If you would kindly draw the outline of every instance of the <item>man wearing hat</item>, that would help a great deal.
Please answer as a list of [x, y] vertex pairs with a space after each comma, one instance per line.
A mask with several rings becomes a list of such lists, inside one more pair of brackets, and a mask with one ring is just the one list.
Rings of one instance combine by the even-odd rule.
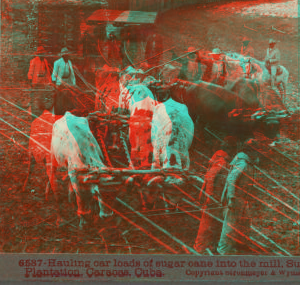
[[196, 53], [196, 48], [194, 47], [189, 47], [187, 51], [185, 51], [186, 55], [185, 57], [181, 58], [177, 58], [178, 57], [175, 53], [174, 50], [171, 51], [173, 55], [172, 60], [176, 58], [176, 61], [182, 64], [182, 66], [179, 75], [179, 79], [186, 80], [191, 82], [195, 82], [201, 79], [201, 65]]
[[54, 62], [54, 66], [52, 76], [52, 81], [56, 83], [56, 86], [60, 86], [64, 84], [75, 85], [76, 85], [76, 82], [74, 72], [72, 65], [72, 64], [69, 58], [70, 54], [69, 50], [66, 47], [61, 49], [61, 58], [58, 60]]
[[[51, 75], [48, 62], [46, 58], [44, 57], [46, 52], [44, 48], [40, 46], [37, 49], [36, 53], [36, 57], [30, 61], [30, 66], [28, 74], [28, 78], [31, 83], [31, 87], [35, 90], [40, 89], [44, 90], [46, 85], [51, 83]], [[38, 107], [39, 96], [41, 95], [41, 91], [32, 91], [31, 94], [31, 112], [33, 116], [38, 116], [40, 115], [40, 111]]]
[[47, 59], [44, 57], [46, 52], [44, 48], [40, 46], [39, 48], [38, 46], [36, 53], [36, 57], [30, 61], [30, 66], [28, 74], [28, 78], [31, 82], [33, 85], [40, 84], [44, 85], [45, 84], [50, 84], [51, 82], [51, 78], [49, 66]]
[[[228, 136], [224, 140], [221, 146], [221, 149], [216, 152], [209, 161], [209, 167], [205, 175], [204, 183], [200, 192], [199, 199], [200, 205], [203, 205], [203, 211], [196, 240], [195, 241], [194, 249], [200, 253], [205, 253], [206, 247], [213, 252], [216, 252], [222, 229], [222, 224], [216, 222], [216, 219], [209, 215], [206, 211], [206, 208], [209, 212], [209, 207], [216, 207], [210, 205], [217, 203], [221, 200], [222, 192], [223, 191], [230, 166], [230, 162], [237, 151], [238, 141], [236, 137]], [[220, 208], [214, 210], [214, 215], [220, 219], [222, 219], [222, 209]]]
[[64, 108], [71, 109], [72, 99], [71, 95], [68, 89], [69, 86], [75, 86], [76, 84], [75, 76], [72, 64], [69, 58], [70, 52], [66, 47], [61, 49], [61, 58], [54, 62], [54, 66], [52, 76], [52, 80], [55, 84], [57, 88], [57, 93], [55, 98], [54, 109], [56, 115], [64, 115]]
[[249, 196], [253, 191], [253, 182], [255, 174], [254, 164], [258, 163], [258, 154], [256, 150], [258, 147], [258, 141], [253, 139], [249, 139], [244, 144], [242, 149], [234, 158], [230, 164], [230, 169], [222, 195], [221, 202], [226, 208], [224, 212], [224, 220], [221, 234], [217, 250], [221, 255], [236, 254], [244, 250], [248, 250], [247, 245], [249, 242], [248, 238], [251, 224], [251, 220], [249, 208]]
[[269, 42], [269, 47], [267, 50], [267, 54], [265, 60], [266, 67], [269, 71], [271, 75], [271, 86], [274, 87], [275, 85], [276, 74], [280, 59], [280, 53], [279, 49], [275, 47], [276, 43], [277, 42], [273, 39], [270, 39]]
[[210, 81], [211, 83], [223, 86], [225, 85], [225, 81], [227, 73], [226, 64], [223, 58], [222, 59], [222, 54], [219, 48], [215, 48], [209, 55], [212, 56], [213, 59], [212, 74]]
[[246, 57], [252, 57], [253, 59], [254, 55], [254, 51], [253, 47], [249, 44], [251, 40], [247, 37], [244, 37], [242, 41], [241, 55], [245, 56]]

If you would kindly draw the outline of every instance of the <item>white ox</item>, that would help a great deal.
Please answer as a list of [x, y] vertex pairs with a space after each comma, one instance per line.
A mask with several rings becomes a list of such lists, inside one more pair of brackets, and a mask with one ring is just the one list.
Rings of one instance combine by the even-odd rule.
[[143, 82], [145, 84], [141, 84], [137, 73], [141, 74], [141, 72], [136, 71], [132, 68], [127, 70], [127, 74], [123, 75], [120, 80], [120, 87], [121, 91], [120, 95], [119, 106], [121, 108], [129, 110], [130, 114], [129, 135], [129, 139], [131, 146], [131, 166], [136, 167], [151, 168], [152, 158], [151, 129], [151, 123], [154, 109], [157, 103], [152, 93], [146, 85], [148, 81], [153, 80], [150, 78], [146, 78]]
[[63, 211], [62, 209], [66, 204], [65, 198], [67, 190], [66, 188], [59, 187], [59, 175], [60, 171], [67, 171], [71, 184], [71, 189], [76, 193], [77, 207], [77, 212], [80, 218], [80, 226], [81, 226], [91, 219], [92, 205], [98, 204], [100, 209], [99, 217], [103, 217], [111, 215], [101, 202], [101, 195], [100, 190], [97, 184], [89, 184], [83, 185], [79, 183], [76, 174], [77, 171], [82, 169], [105, 168], [105, 167], [101, 150], [89, 127], [87, 118], [83, 117], [77, 117], [68, 112], [56, 122], [53, 127], [51, 148], [52, 162], [52, 177], [51, 177], [54, 193], [60, 210], [59, 215], [61, 220]]
[[169, 99], [163, 103], [161, 103], [155, 107], [152, 123], [151, 138], [153, 149], [153, 156], [154, 158], [152, 167], [153, 169], [166, 168], [176, 168], [188, 170], [190, 165], [189, 153], [189, 149], [192, 143], [194, 132], [194, 123], [189, 115], [187, 106], [177, 102], [172, 99]]
[[154, 109], [157, 104], [152, 93], [146, 86], [139, 84], [140, 85], [135, 85], [128, 88], [129, 92], [131, 96], [129, 100], [130, 120], [129, 131], [129, 139], [131, 146], [131, 161], [134, 167], [143, 167], [150, 168], [152, 161], [152, 155], [151, 132], [151, 123]]
[[[189, 149], [192, 143], [194, 132], [194, 123], [190, 117], [186, 106], [177, 102], [172, 99], [168, 99], [168, 100], [156, 106], [154, 112], [152, 123], [151, 137], [153, 148], [153, 158], [152, 169], [162, 169], [171, 168], [188, 170], [190, 166]], [[177, 206], [180, 200], [180, 195], [178, 195], [178, 188], [182, 187], [183, 183], [182, 179], [176, 175], [164, 177], [150, 181], [152, 189], [149, 193], [145, 193], [146, 199], [150, 204], [155, 202], [157, 198], [157, 188], [162, 187], [163, 191], [162, 196], [165, 202], [165, 208], [168, 208], [168, 203], [170, 203]], [[169, 210], [165, 209], [167, 213]]]

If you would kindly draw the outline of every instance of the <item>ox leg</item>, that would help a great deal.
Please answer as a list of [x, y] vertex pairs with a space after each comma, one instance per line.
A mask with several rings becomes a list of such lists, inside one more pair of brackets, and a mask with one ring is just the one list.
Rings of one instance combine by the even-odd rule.
[[111, 204], [109, 200], [108, 202], [109, 199], [107, 199], [102, 195], [101, 194], [99, 189], [97, 185], [95, 185], [92, 190], [93, 196], [97, 199], [99, 207], [99, 217], [102, 218], [106, 218], [111, 217], [114, 213], [111, 209], [104, 204]]
[[58, 172], [56, 167], [52, 166], [51, 169], [51, 173], [50, 184], [52, 188], [54, 194], [55, 202], [56, 206], [54, 207], [58, 210], [57, 213], [57, 218], [56, 225], [58, 226], [61, 224], [62, 220], [62, 213], [61, 206], [62, 208], [63, 199], [61, 199], [59, 183], [57, 179], [57, 172]]
[[45, 196], [45, 200], [48, 201], [49, 197], [49, 196], [51, 189], [50, 181], [49, 180], [46, 187]]
[[131, 147], [131, 151], [130, 160], [133, 167], [138, 167], [140, 166], [139, 153], [140, 155], [139, 144], [139, 135], [135, 125], [133, 124], [131, 124], [129, 130], [129, 140]]
[[195, 125], [194, 136], [192, 144], [192, 148], [198, 148], [198, 146], [203, 145], [207, 144], [206, 143], [204, 134], [204, 130], [205, 124], [198, 116], [195, 121]]
[[[25, 193], [27, 190], [28, 185], [30, 185], [32, 175], [34, 172], [34, 170], [36, 163], [34, 156], [29, 152], [29, 162], [27, 175], [22, 188], [22, 192]], [[50, 191], [51, 187], [50, 186], [50, 182], [48, 179], [45, 189], [43, 186], [42, 191], [45, 191], [46, 196]], [[47, 165], [45, 160], [43, 161], [44, 165]]]
[[73, 189], [71, 181], [69, 181], [68, 186], [68, 200], [72, 207], [76, 204], [76, 195], [74, 190]]
[[282, 94], [281, 95], [283, 104], [285, 104], [286, 91], [287, 87], [287, 83], [283, 81], [281, 82]]
[[77, 208], [77, 214], [79, 218], [79, 229], [82, 230], [90, 230], [92, 225], [93, 225], [93, 217], [94, 212], [91, 210], [93, 210], [95, 205], [95, 201], [94, 197], [99, 193], [98, 186], [96, 185], [91, 186], [83, 185], [79, 185], [78, 181], [76, 177], [72, 175], [70, 175], [70, 181], [71, 187], [72, 189], [68, 188], [70, 190], [76, 194]]
[[110, 149], [115, 150], [119, 150], [119, 148], [117, 144], [118, 142], [118, 136], [117, 138], [118, 132], [114, 130], [111, 132], [112, 142], [112, 146], [109, 147]]
[[66, 212], [66, 208], [68, 200], [68, 195], [66, 189], [62, 172], [58, 169], [55, 158], [52, 154], [51, 159], [51, 164], [49, 165], [48, 176], [49, 174], [50, 185], [52, 189], [54, 195], [55, 207], [57, 210], [57, 218], [56, 225], [59, 226], [63, 221], [64, 213]]
[[190, 161], [189, 154], [188, 150], [186, 153], [183, 149], [181, 157], [182, 169], [187, 170], [190, 168]]
[[144, 168], [149, 169], [151, 164], [151, 162], [149, 162], [149, 158], [152, 153], [152, 145], [145, 142], [146, 143], [142, 145], [140, 149], [141, 159], [140, 164], [141, 162], [141, 167]]

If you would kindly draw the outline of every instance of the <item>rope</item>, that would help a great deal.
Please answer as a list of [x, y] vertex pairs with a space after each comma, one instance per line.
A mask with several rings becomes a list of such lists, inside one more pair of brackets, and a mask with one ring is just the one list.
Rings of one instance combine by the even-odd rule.
[[102, 53], [101, 50], [99, 43], [99, 40], [98, 42], [98, 46], [97, 44], [98, 50], [100, 54], [107, 64], [107, 65], [111, 67], [110, 63], [108, 61]]
[[120, 131], [120, 142], [121, 142], [124, 149], [128, 164], [129, 166], [131, 162], [131, 160], [129, 152], [128, 147], [125, 140], [123, 131]]
[[[78, 76], [83, 82], [88, 87], [89, 87], [94, 94], [95, 96], [97, 92], [101, 93], [104, 97], [104, 93], [85, 80], [81, 73], [80, 73], [78, 69], [74, 64], [74, 68], [73, 68], [75, 72]], [[106, 108], [106, 105], [101, 97], [99, 97], [100, 100], [104, 107]], [[82, 93], [84, 93], [83, 91]]]
[[132, 62], [132, 61], [127, 52], [126, 45], [124, 41], [124, 48], [125, 54], [127, 57], [130, 63], [134, 66], [136, 65]]
[[103, 151], [104, 156], [109, 167], [113, 167], [108, 154], [106, 148], [103, 138], [103, 136], [101, 135], [98, 136], [99, 140], [100, 146]]
[[154, 58], [162, 54], [166, 53], [166, 52], [174, 49], [175, 48], [173, 45], [173, 47], [166, 50], [151, 57], [137, 63], [138, 64], [140, 64], [144, 62]]
[[176, 58], [166, 62], [162, 64], [151, 68], [144, 72], [145, 73], [147, 73], [153, 69], [157, 68], [158, 67], [163, 66], [180, 58], [186, 57], [188, 55], [192, 53], [196, 53], [195, 52], [200, 50], [202, 48], [198, 48], [200, 49], [197, 49], [191, 52], [186, 53]]

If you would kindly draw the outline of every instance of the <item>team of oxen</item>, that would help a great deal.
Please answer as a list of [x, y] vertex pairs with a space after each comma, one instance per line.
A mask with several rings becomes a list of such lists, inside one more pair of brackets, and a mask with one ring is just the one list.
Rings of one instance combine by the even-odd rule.
[[[113, 205], [106, 195], [110, 191], [114, 192], [114, 199], [118, 194], [119, 189], [139, 189], [141, 207], [153, 208], [159, 196], [165, 197], [171, 187], [184, 189], [187, 182], [186, 175], [180, 175], [190, 168], [189, 150], [194, 140], [203, 142], [201, 135], [208, 126], [225, 134], [238, 136], [242, 141], [253, 135], [253, 131], [259, 129], [263, 132], [279, 124], [275, 121], [259, 120], [240, 115], [246, 113], [252, 115], [258, 111], [264, 111], [264, 101], [260, 99], [266, 92], [264, 78], [264, 71], [253, 78], [245, 78], [245, 71], [228, 82], [227, 86], [223, 87], [202, 81], [192, 83], [179, 80], [176, 68], [169, 65], [162, 70], [163, 78], [159, 81], [140, 70], [130, 67], [121, 73], [109, 69], [103, 70], [98, 74], [97, 91], [95, 102], [96, 110], [87, 110], [77, 105], [75, 110], [66, 110], [65, 116], [59, 117], [52, 114], [49, 107], [43, 114], [32, 123], [29, 151], [37, 163], [45, 163], [49, 180], [46, 191], [46, 196], [53, 190], [58, 209], [58, 223], [64, 216], [64, 212], [68, 210], [67, 204], [75, 197], [81, 227], [93, 221], [93, 215], [103, 218], [113, 215]], [[128, 160], [123, 169], [117, 169], [109, 162], [107, 134], [112, 136], [113, 144], [123, 144]], [[102, 122], [107, 120], [100, 136], [97, 118]], [[174, 204], [178, 203], [177, 195], [171, 195], [167, 198]], [[129, 131], [114, 131], [118, 124]], [[245, 65], [246, 74], [252, 68], [248, 60]], [[269, 87], [268, 92], [277, 93]], [[202, 180], [196, 178], [193, 183]], [[230, 58], [235, 59], [231, 53]], [[111, 110], [116, 109], [116, 114]]]

